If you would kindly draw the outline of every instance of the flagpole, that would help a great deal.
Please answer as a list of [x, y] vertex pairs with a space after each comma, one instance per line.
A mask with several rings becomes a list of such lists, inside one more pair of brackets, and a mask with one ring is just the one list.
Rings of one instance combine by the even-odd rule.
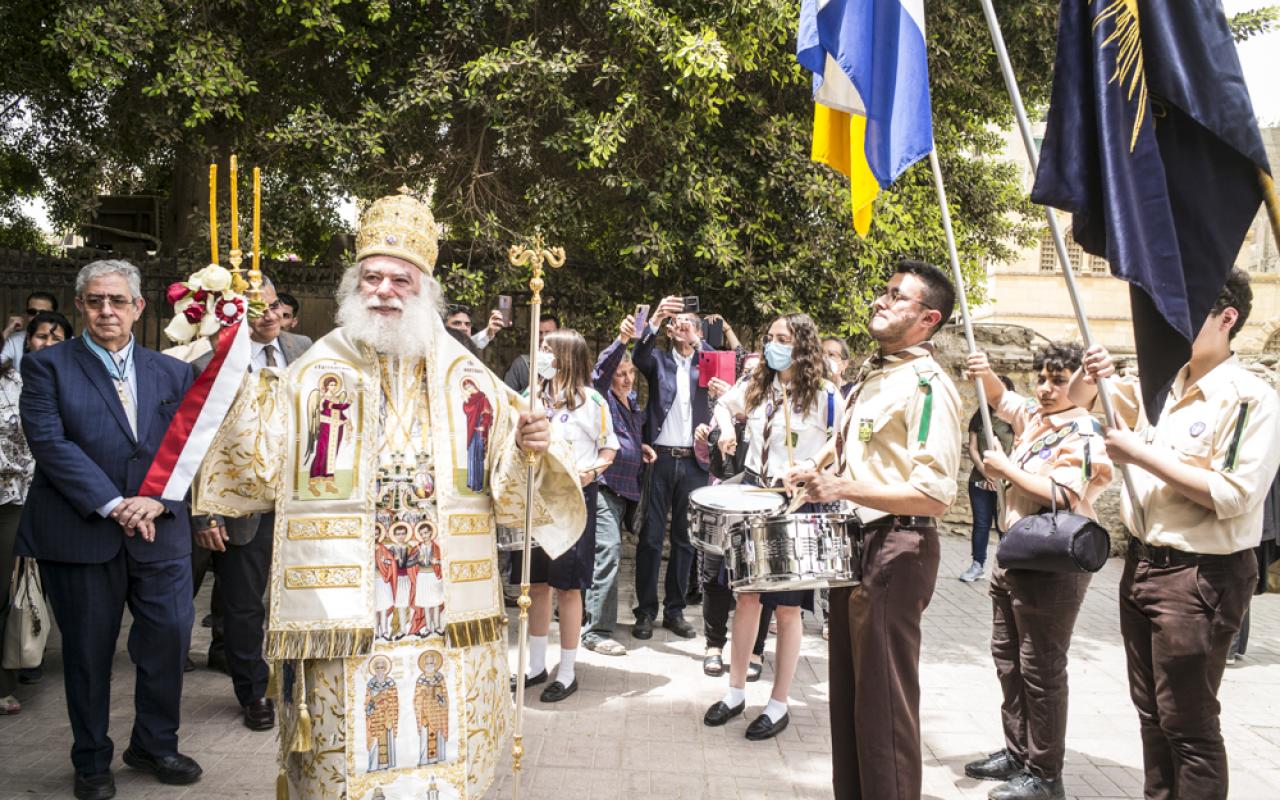
[[1270, 226], [1278, 248], [1280, 248], [1280, 200], [1277, 196], [1277, 191], [1273, 179], [1265, 170], [1259, 169], [1259, 179], [1262, 186], [1265, 204], [1270, 222]]
[[[982, 7], [1014, 111], [1028, 159], [1034, 173], [1038, 168], [1039, 153], [995, 11], [991, 0], [979, 0]], [[1076, 319], [1086, 350], [1093, 346], [1093, 337], [1083, 308], [1066, 244], [1053, 208], [1045, 206], [1045, 214], [1058, 259], [1061, 266]], [[1131, 478], [1128, 464], [1119, 464], [1120, 470], [1131, 505], [1136, 529], [1144, 528], [1141, 508]], [[1098, 395], [1107, 425], [1112, 428], [1118, 427], [1107, 380], [1097, 380]]]
[[[970, 355], [978, 352], [976, 345], [965, 292], [965, 286], [957, 251], [943, 177], [935, 149], [930, 151], [929, 158], [941, 212], [950, 263], [953, 272], [957, 298], [959, 302], [963, 330]], [[989, 450], [1002, 449], [994, 434], [985, 387], [981, 378], [975, 376], [973, 380], [978, 401], [985, 439]]]

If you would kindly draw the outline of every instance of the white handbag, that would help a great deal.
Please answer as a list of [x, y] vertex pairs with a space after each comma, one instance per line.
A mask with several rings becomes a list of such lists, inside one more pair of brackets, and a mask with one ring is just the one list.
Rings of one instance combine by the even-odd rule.
[[13, 579], [11, 583], [8, 614], [4, 632], [2, 667], [6, 669], [23, 669], [39, 667], [43, 660], [44, 652], [52, 621], [44, 596], [37, 563], [34, 558], [20, 557], [15, 560]]

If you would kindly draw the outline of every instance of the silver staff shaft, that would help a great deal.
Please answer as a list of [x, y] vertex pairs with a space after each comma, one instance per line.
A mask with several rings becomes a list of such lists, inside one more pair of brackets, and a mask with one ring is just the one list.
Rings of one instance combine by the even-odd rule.
[[[991, 0], [979, 0], [982, 7], [1014, 110], [1023, 142], [1033, 173], [1038, 169], [1039, 153], [995, 11]], [[1045, 214], [1058, 259], [1061, 267], [1085, 349], [1092, 347], [1094, 342], [1075, 279], [1068, 252], [1054, 209], [1045, 206]], [[1144, 528], [1142, 510], [1132, 481], [1129, 464], [1119, 464], [1133, 512], [1136, 533], [1141, 534]], [[1098, 380], [1097, 389], [1106, 422], [1111, 427], [1118, 426], [1107, 380]]]
[[[965, 284], [961, 269], [942, 172], [935, 148], [929, 155], [936, 190], [940, 207], [950, 262], [954, 278], [957, 298], [959, 302], [962, 324], [969, 354], [975, 354], [977, 350], [965, 292]], [[987, 448], [991, 450], [1001, 449], [994, 435], [990, 412], [984, 384], [981, 378], [975, 378], [974, 382]]]

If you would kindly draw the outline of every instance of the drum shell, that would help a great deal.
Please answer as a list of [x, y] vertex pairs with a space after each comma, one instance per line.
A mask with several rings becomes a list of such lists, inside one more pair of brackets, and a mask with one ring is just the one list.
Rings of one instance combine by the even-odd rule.
[[734, 589], [748, 591], [780, 591], [824, 588], [831, 584], [846, 585], [859, 583], [860, 564], [857, 543], [850, 534], [855, 528], [853, 518], [846, 514], [815, 513], [758, 517], [734, 526], [731, 530], [726, 555], [730, 584]]
[[495, 527], [495, 536], [497, 544], [497, 550], [504, 552], [513, 552], [523, 549], [524, 533], [523, 528], [513, 528], [499, 525]]
[[[691, 493], [688, 504], [687, 517], [690, 540], [694, 548], [710, 555], [723, 556], [728, 546], [730, 530], [735, 526], [769, 516], [786, 505], [780, 494], [775, 501], [767, 501], [775, 507], [769, 511], [737, 509], [723, 505], [713, 505], [699, 501], [699, 496], [704, 490], [700, 489]], [[724, 501], [723, 493], [730, 486], [721, 485], [714, 487], [706, 487], [706, 491], [712, 493], [719, 492], [723, 494], [713, 495]], [[749, 492], [758, 491], [752, 487], [734, 487], [741, 491]]]

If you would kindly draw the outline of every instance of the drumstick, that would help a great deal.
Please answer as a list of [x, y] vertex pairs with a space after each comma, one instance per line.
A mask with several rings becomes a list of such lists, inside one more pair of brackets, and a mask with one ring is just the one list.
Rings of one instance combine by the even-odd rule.
[[749, 487], [744, 491], [753, 492], [780, 493], [788, 492], [785, 487]]
[[[834, 457], [835, 453], [834, 448], [825, 448], [815, 459], [815, 464], [814, 468], [815, 472], [819, 472], [829, 465]], [[795, 513], [805, 502], [804, 498], [805, 494], [803, 485], [799, 485], [800, 490], [792, 499], [785, 513], [788, 515]]]
[[788, 463], [788, 467], [794, 467], [794, 453], [792, 437], [790, 407], [786, 384], [781, 384], [784, 416], [785, 436], [785, 442], [787, 453]]

